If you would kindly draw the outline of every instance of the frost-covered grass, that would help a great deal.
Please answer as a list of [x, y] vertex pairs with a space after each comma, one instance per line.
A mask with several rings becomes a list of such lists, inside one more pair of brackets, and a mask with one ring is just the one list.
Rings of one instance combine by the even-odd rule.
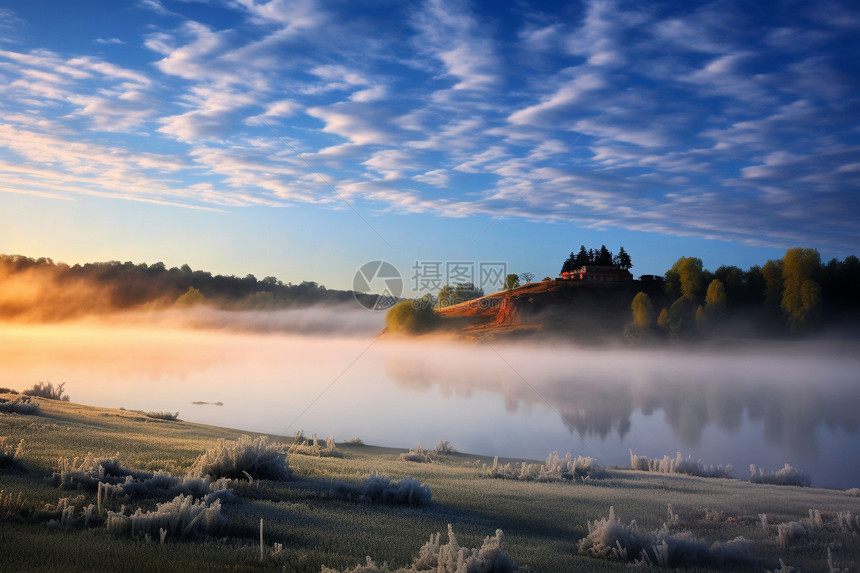
[[333, 436], [329, 436], [326, 440], [324, 445], [320, 444], [316, 434], [313, 434], [312, 439], [308, 440], [301, 432], [296, 432], [293, 443], [288, 449], [288, 453], [321, 457], [343, 457], [342, 451], [338, 450]]
[[[441, 544], [441, 533], [431, 534], [429, 541], [424, 544], [410, 567], [391, 570], [386, 563], [378, 567], [368, 555], [366, 563], [344, 571], [343, 573], [416, 573], [422, 571], [431, 571], [439, 573], [510, 573], [520, 570], [511, 557], [502, 550], [501, 546], [504, 535], [501, 529], [497, 530], [494, 536], [486, 536], [480, 548], [462, 548], [458, 543], [451, 524], [448, 524], [448, 543]], [[322, 567], [321, 573], [340, 573], [336, 570]]]
[[811, 484], [810, 476], [805, 472], [793, 467], [786, 463], [783, 468], [774, 472], [766, 472], [761, 468], [756, 468], [755, 464], [750, 464], [750, 471], [751, 473], [750, 482], [760, 484], [783, 485], [805, 487], [809, 487]]
[[393, 482], [386, 476], [372, 473], [365, 481], [357, 485], [339, 481], [332, 484], [331, 495], [337, 498], [347, 499], [392, 505], [403, 505], [419, 507], [429, 505], [432, 499], [430, 487], [411, 477], [407, 477], [401, 480]]
[[654, 459], [634, 454], [630, 449], [630, 464], [632, 469], [639, 471], [644, 471], [668, 474], [679, 474], [703, 477], [720, 478], [729, 478], [732, 469], [731, 465], [722, 466], [704, 465], [701, 460], [693, 460], [691, 456], [683, 457], [679, 451], [674, 459], [666, 455], [661, 459]]
[[254, 438], [242, 434], [236, 441], [219, 440], [217, 446], [206, 451], [195, 460], [188, 472], [189, 477], [202, 477], [207, 475], [213, 478], [239, 478], [250, 476], [251, 479], [288, 480], [293, 476], [287, 462], [287, 456], [276, 446], [269, 444], [267, 435]]
[[24, 439], [20, 440], [16, 445], [9, 443], [6, 437], [0, 437], [0, 471], [5, 470], [23, 471], [25, 467], [23, 460]]
[[649, 531], [639, 527], [634, 520], [629, 524], [625, 525], [615, 518], [614, 507], [610, 507], [608, 517], [588, 521], [588, 535], [579, 541], [579, 554], [598, 559], [609, 559], [624, 562], [640, 562], [666, 567], [684, 567], [743, 563], [751, 561], [750, 548], [753, 542], [740, 536], [726, 542], [717, 541], [709, 544], [689, 531], [671, 532], [672, 527], [677, 525], [678, 520], [669, 505], [669, 519], [661, 528]]
[[[732, 562], [731, 569], [758, 573], [781, 568], [779, 559], [800, 571], [828, 571], [828, 547], [835, 571], [851, 568], [860, 554], [860, 496], [814, 488], [787, 488], [740, 481], [607, 469], [603, 478], [571, 486], [566, 483], [487, 479], [482, 467], [492, 465], [493, 457], [452, 454], [444, 464], [416, 464], [400, 459], [405, 450], [338, 443], [343, 458], [288, 455], [294, 479], [283, 481], [241, 476], [228, 480], [188, 474], [201, 454], [219, 448], [218, 439], [234, 444], [243, 440], [239, 431], [180, 422], [159, 423], [141, 414], [46, 400], [38, 416], [0, 416], [0, 436], [7, 436], [7, 452], [23, 439], [26, 472], [0, 472], [0, 510], [8, 506], [14, 515], [0, 521], [3, 569], [18, 571], [161, 570], [263, 570], [319, 573], [324, 565], [336, 571], [354, 570], [369, 554], [380, 571], [411, 568], [430, 535], [452, 524], [460, 547], [480, 549], [488, 532], [504, 529], [504, 551], [523, 570], [605, 572], [630, 570], [630, 563], [579, 554], [579, 541], [589, 537], [589, 522], [600, 521], [613, 505], [619, 524], [628, 528], [634, 519], [641, 535], [663, 530], [697, 548], [702, 541], [710, 553], [716, 541], [725, 543], [740, 536], [749, 541], [750, 562]], [[432, 490], [432, 502], [421, 506], [361, 501], [361, 489], [375, 471], [375, 485], [413, 484], [413, 494], [425, 485]], [[162, 517], [194, 511], [213, 516], [217, 500], [224, 526], [190, 531], [186, 536], [169, 534]], [[108, 512], [140, 518], [141, 529], [118, 536], [108, 533]], [[806, 533], [780, 546], [779, 525], [798, 521]], [[725, 571], [727, 564], [710, 554], [690, 569], [697, 571]], [[68, 461], [68, 490], [44, 479], [59, 472], [58, 457]], [[266, 446], [285, 456], [290, 439], [270, 435]], [[260, 560], [259, 520], [265, 519], [264, 560]], [[334, 495], [333, 484], [351, 484], [350, 495]], [[93, 487], [82, 480], [103, 473], [106, 479]]]
[[157, 411], [142, 412], [150, 418], [159, 420], [170, 421], [179, 421], [179, 412]]
[[574, 459], [569, 452], [562, 459], [556, 451], [549, 454], [544, 464], [537, 464], [525, 462], [500, 464], [497, 457], [494, 458], [492, 465], [483, 465], [484, 472], [488, 477], [526, 481], [544, 482], [583, 481], [590, 479], [597, 479], [605, 476], [605, 470], [595, 462], [594, 458], [578, 456]]
[[217, 536], [222, 533], [226, 524], [226, 519], [221, 513], [221, 502], [219, 498], [210, 503], [205, 500], [195, 500], [191, 495], [181, 495], [168, 502], [158, 504], [156, 510], [145, 512], [139, 508], [132, 515], [127, 515], [123, 512], [108, 512], [106, 523], [106, 530], [113, 535], [158, 539], [163, 543], [167, 538], [176, 539], [187, 539], [202, 536]]
[[438, 463], [443, 461], [447, 457], [457, 452], [453, 447], [450, 442], [444, 440], [440, 440], [434, 450], [424, 449], [420, 443], [417, 448], [411, 449], [406, 453], [401, 454], [401, 459], [412, 462], [423, 463]]
[[64, 395], [65, 382], [60, 383], [56, 386], [51, 382], [37, 382], [30, 388], [21, 392], [25, 395], [33, 397], [39, 397], [47, 399], [56, 400], [69, 401], [70, 399], [69, 395]]
[[5, 397], [0, 397], [0, 413], [14, 413], [24, 415], [33, 415], [38, 414], [40, 410], [38, 402], [34, 400], [29, 396], [24, 395], [13, 398]]

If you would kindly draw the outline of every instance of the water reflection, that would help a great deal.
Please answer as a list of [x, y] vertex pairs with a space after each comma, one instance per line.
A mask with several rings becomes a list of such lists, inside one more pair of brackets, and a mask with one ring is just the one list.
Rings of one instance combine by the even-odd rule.
[[[857, 487], [860, 473], [858, 422], [860, 354], [855, 347], [799, 345], [726, 351], [584, 348], [567, 345], [480, 345], [430, 341], [373, 340], [374, 324], [365, 317], [352, 318], [319, 314], [301, 317], [302, 330], [290, 333], [253, 333], [254, 316], [215, 317], [220, 329], [189, 329], [185, 324], [21, 326], [0, 328], [0, 386], [22, 389], [38, 381], [68, 382], [66, 389], [73, 400], [94, 405], [135, 409], [180, 411], [183, 419], [255, 431], [291, 433], [298, 429], [335, 434], [339, 440], [359, 436], [368, 443], [405, 447], [446, 439], [465, 452], [540, 459], [554, 449], [595, 456], [606, 464], [626, 464], [628, 448], [650, 457], [682, 451], [714, 464], [734, 464], [736, 477], [745, 477], [750, 462], [774, 470], [788, 462], [811, 473], [816, 486]], [[200, 401], [224, 403], [223, 407], [193, 406]], [[267, 317], [262, 330], [270, 332], [273, 319]], [[326, 327], [329, 320], [340, 322], [336, 328]]]
[[568, 429], [582, 437], [596, 436], [604, 440], [614, 433], [622, 442], [631, 429], [631, 419], [637, 411], [648, 416], [661, 414], [682, 446], [700, 447], [705, 429], [713, 425], [729, 433], [738, 432], [745, 420], [761, 424], [765, 442], [796, 457], [810, 457], [819, 453], [818, 428], [825, 427], [856, 435], [859, 413], [856, 404], [860, 403], [860, 384], [856, 379], [858, 360], [819, 353], [808, 348], [793, 356], [771, 349], [758, 354], [698, 353], [675, 354], [659, 350], [648, 354], [632, 351], [566, 350], [561, 358], [552, 350], [527, 358], [519, 348], [495, 348], [514, 369], [493, 368], [478, 372], [454, 361], [424, 356], [390, 355], [387, 372], [401, 387], [415, 389], [436, 385], [448, 393], [467, 396], [476, 391], [502, 394], [508, 409], [513, 412], [522, 404], [550, 403]]

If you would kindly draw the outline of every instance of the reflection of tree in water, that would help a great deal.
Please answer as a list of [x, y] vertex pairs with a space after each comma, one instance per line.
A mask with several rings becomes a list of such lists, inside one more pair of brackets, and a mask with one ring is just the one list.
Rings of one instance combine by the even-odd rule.
[[[475, 364], [465, 368], [440, 361], [391, 357], [388, 363], [387, 373], [402, 387], [425, 389], [435, 385], [448, 394], [468, 395], [477, 391], [503, 395], [508, 411], [515, 411], [520, 404], [539, 405], [545, 400], [553, 405], [567, 428], [583, 437], [597, 436], [604, 440], [615, 431], [622, 441], [631, 429], [631, 418], [637, 410], [648, 416], [662, 409], [665, 422], [684, 446], [699, 447], [705, 429], [712, 424], [730, 433], [739, 433], [744, 423], [761, 424], [764, 441], [793, 455], [814, 456], [818, 451], [817, 431], [824, 426], [851, 434], [857, 431], [859, 414], [855, 404], [860, 403], [860, 388], [852, 379], [854, 368], [817, 358], [813, 368], [807, 363], [801, 368], [790, 360], [778, 367], [773, 356], [761, 363], [753, 356], [703, 356], [691, 361], [699, 366], [692, 371], [687, 363], [672, 366], [668, 361], [654, 361], [633, 369], [615, 366], [608, 360], [599, 365], [577, 362], [579, 373], [532, 370], [527, 384], [508, 369], [488, 370]], [[812, 370], [817, 374], [813, 381], [808, 376]]]

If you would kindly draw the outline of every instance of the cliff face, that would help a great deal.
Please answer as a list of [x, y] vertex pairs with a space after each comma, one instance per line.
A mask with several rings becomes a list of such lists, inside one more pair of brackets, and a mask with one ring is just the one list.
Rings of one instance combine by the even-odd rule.
[[516, 304], [511, 296], [505, 296], [497, 310], [495, 318], [492, 324], [494, 326], [519, 326], [522, 322], [520, 313]]

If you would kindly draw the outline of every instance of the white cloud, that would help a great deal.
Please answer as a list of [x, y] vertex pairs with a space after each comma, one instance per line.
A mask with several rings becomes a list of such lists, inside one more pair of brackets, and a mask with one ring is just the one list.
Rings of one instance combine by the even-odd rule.
[[450, 177], [446, 169], [435, 169], [419, 175], [415, 175], [411, 178], [417, 181], [422, 182], [435, 187], [448, 187]]
[[319, 28], [327, 21], [327, 17], [320, 9], [314, 0], [271, 0], [259, 2], [255, 0], [236, 0], [237, 4], [244, 7], [259, 23], [273, 23], [278, 25], [285, 34], [296, 34]]
[[595, 73], [584, 73], [566, 82], [553, 94], [542, 99], [541, 103], [530, 106], [510, 114], [507, 120], [515, 124], [538, 125], [547, 121], [552, 121], [557, 117], [553, 112], [562, 112], [580, 102], [592, 93], [605, 87], [606, 83], [602, 75]]
[[333, 105], [322, 107], [314, 107], [307, 110], [308, 114], [320, 120], [325, 124], [322, 131], [342, 137], [355, 145], [366, 145], [377, 144], [386, 145], [394, 143], [397, 139], [386, 110], [372, 108], [353, 102], [341, 102]]
[[420, 34], [415, 41], [417, 47], [443, 64], [445, 75], [456, 77], [456, 83], [451, 87], [455, 90], [476, 90], [481, 91], [496, 87], [501, 83], [500, 67], [493, 42], [487, 37], [481, 37], [485, 33], [473, 15], [464, 10], [462, 4], [440, 0], [430, 0], [425, 2], [424, 9], [416, 14], [413, 21]]

